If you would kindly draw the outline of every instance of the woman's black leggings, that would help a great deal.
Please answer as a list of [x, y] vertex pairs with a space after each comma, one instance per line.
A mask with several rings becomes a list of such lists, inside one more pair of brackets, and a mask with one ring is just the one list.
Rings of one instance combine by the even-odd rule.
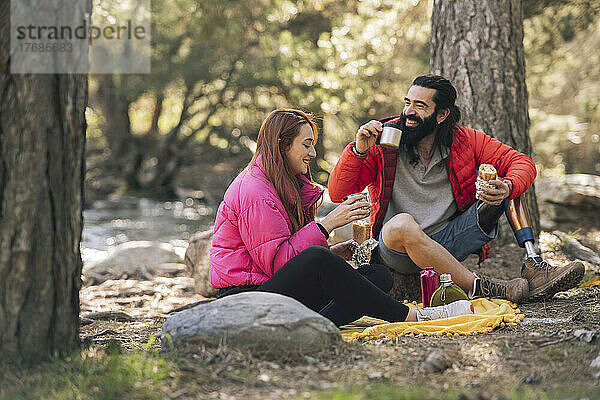
[[386, 294], [392, 287], [393, 279], [388, 269], [381, 265], [371, 265], [362, 267], [356, 270], [344, 260], [326, 248], [319, 246], [312, 246], [301, 252], [292, 258], [279, 269], [270, 279], [260, 286], [256, 290], [281, 294], [294, 298], [313, 310], [333, 321], [337, 326], [341, 326], [357, 319], [364, 315], [379, 318], [391, 322], [405, 321], [409, 310], [407, 306], [395, 300]]

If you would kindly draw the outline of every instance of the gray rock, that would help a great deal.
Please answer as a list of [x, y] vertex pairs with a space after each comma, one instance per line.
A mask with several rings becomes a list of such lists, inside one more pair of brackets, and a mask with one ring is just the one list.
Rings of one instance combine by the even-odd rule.
[[537, 372], [533, 372], [526, 377], [523, 382], [526, 384], [537, 384], [541, 382], [542, 378]]
[[591, 330], [585, 329], [578, 329], [573, 332], [574, 336], [580, 340], [590, 343], [593, 341], [596, 335], [596, 332]]
[[162, 328], [161, 342], [164, 349], [185, 344], [215, 346], [223, 344], [257, 354], [275, 357], [301, 355], [322, 351], [342, 342], [340, 332], [331, 321], [311, 310], [292, 298], [277, 294], [261, 292], [248, 292], [229, 296], [179, 312], [166, 320]]
[[553, 223], [568, 222], [576, 222], [583, 218], [596, 218], [600, 209], [600, 176], [581, 174], [573, 174], [558, 178], [548, 178], [536, 180], [535, 185], [539, 208], [541, 213], [541, 220], [542, 228], [547, 229], [552, 229]]
[[189, 272], [195, 281], [195, 289], [196, 293], [208, 298], [217, 296], [218, 292], [210, 283], [209, 276], [209, 267], [208, 262], [210, 250], [212, 243], [213, 230], [195, 233], [190, 239], [188, 247], [185, 254], [185, 263]]
[[434, 351], [428, 355], [426, 359], [421, 366], [421, 371], [424, 373], [441, 373], [452, 366], [452, 364], [444, 353], [439, 351]]
[[[119, 278], [123, 276], [141, 275], [147, 279], [163, 274], [167, 271], [174, 271], [173, 263], [182, 263], [183, 260], [176, 254], [172, 245], [166, 243], [146, 241], [131, 241], [117, 246], [113, 249], [109, 251], [106, 257], [86, 264], [83, 270], [84, 274], [106, 275], [106, 279], [113, 278]], [[177, 273], [181, 273], [180, 269]]]

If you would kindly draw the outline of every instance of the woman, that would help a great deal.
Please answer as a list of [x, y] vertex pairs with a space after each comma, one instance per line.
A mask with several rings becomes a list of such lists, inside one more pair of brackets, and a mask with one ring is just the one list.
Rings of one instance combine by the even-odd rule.
[[248, 166], [238, 175], [226, 192], [217, 214], [209, 262], [210, 280], [212, 285], [219, 290], [219, 297], [251, 290], [279, 293], [293, 298], [330, 319], [339, 327], [366, 314], [392, 322], [434, 319], [473, 312], [470, 303], [466, 301], [448, 306], [414, 310], [388, 296], [385, 292], [391, 290], [392, 278], [388, 270], [380, 265], [364, 266], [355, 271], [339, 254], [349, 258], [349, 242], [328, 249], [327, 238], [333, 229], [367, 216], [368, 212], [363, 209], [368, 203], [351, 199], [344, 202], [330, 213], [319, 223], [315, 222], [317, 203], [324, 192], [312, 182], [308, 161], [316, 156], [314, 147], [318, 135], [316, 126], [311, 116], [298, 110], [279, 109], [272, 112], [264, 121], [259, 132], [256, 151]]

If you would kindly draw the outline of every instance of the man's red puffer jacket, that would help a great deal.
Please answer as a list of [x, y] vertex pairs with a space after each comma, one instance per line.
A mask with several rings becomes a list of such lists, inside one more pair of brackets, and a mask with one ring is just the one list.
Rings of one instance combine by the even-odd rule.
[[[532, 184], [536, 176], [536, 168], [530, 157], [481, 132], [467, 127], [457, 126], [453, 131], [454, 136], [450, 154], [447, 163], [447, 171], [458, 208], [462, 213], [475, 202], [477, 170], [480, 164], [491, 164], [496, 168], [499, 177], [509, 179], [513, 185], [512, 192], [508, 199], [516, 198], [525, 192]], [[333, 202], [341, 202], [344, 196], [362, 191], [367, 185], [372, 203], [371, 214], [372, 236], [377, 239], [381, 230], [386, 212], [392, 193], [397, 162], [395, 149], [390, 149], [376, 145], [370, 148], [367, 157], [356, 156], [351, 150], [355, 142], [351, 142], [345, 149], [329, 177], [328, 188], [330, 197]], [[489, 242], [480, 253], [480, 261], [489, 256]], [[398, 117], [392, 117], [381, 120], [381, 122], [398, 122]]]

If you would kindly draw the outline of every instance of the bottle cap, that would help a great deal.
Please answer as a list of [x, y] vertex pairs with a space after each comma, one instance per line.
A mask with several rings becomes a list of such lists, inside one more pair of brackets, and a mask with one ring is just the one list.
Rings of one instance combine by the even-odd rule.
[[445, 283], [453, 283], [451, 276], [451, 274], [441, 274], [440, 277], [440, 284]]

